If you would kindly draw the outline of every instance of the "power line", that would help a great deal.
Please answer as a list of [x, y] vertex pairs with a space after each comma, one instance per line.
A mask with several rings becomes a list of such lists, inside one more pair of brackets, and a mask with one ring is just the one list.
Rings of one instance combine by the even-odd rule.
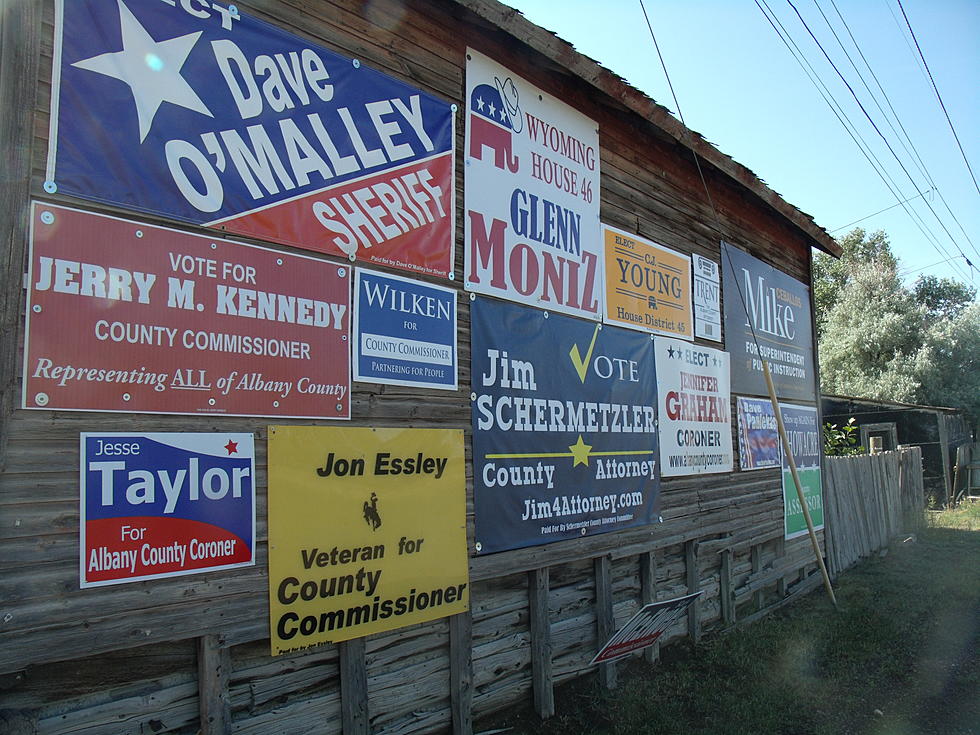
[[[800, 12], [791, 0], [786, 0], [811, 38], [847, 89], [865, 117], [886, 146], [900, 167], [918, 192], [919, 187], [900, 158], [872, 118], [850, 84], [840, 71], [823, 46], [814, 34]], [[966, 258], [952, 234], [927, 200], [923, 199], [923, 201], [947, 235], [955, 248]]]
[[899, 206], [931, 192], [934, 189], [931, 189], [915, 195], [895, 204], [863, 217], [844, 225], [829, 231], [830, 234], [846, 228]]
[[[908, 148], [903, 144], [907, 153], [910, 147], [918, 163], [920, 171], [924, 174], [940, 198], [946, 210], [956, 223], [973, 250], [980, 257], [980, 251], [973, 242], [966, 230], [953, 211], [942, 192], [937, 185], [902, 122], [880, 80], [869, 62], [865, 56], [859, 44], [853, 34], [847, 22], [836, 4], [835, 0], [829, 0], [848, 35], [854, 47], [860, 56], [862, 61], [874, 80], [877, 87], [884, 99], [895, 120], [902, 132], [906, 141], [908, 141]], [[878, 106], [880, 110], [888, 123], [888, 117], [877, 101], [868, 86], [858, 71], [859, 76]], [[830, 27], [830, 24], [819, 5], [818, 0], [814, 0], [814, 3], [821, 12]], [[853, 62], [838, 38], [839, 44], [853, 66]], [[889, 125], [901, 142], [902, 139], [889, 121]], [[908, 42], [903, 33], [903, 38], [908, 46]], [[892, 13], [894, 20], [898, 22]], [[909, 50], [912, 50], [909, 44]], [[917, 63], [920, 61], [916, 58]]]
[[755, 0], [756, 4], [777, 35], [800, 66], [803, 71], [872, 168], [899, 203], [926, 240], [942, 255], [950, 257], [915, 211], [906, 206], [903, 200], [904, 195], [899, 193], [899, 188], [883, 165], [854, 126], [788, 31], [765, 0]]
[[935, 93], [955, 139], [958, 147], [972, 179], [979, 195], [980, 193], [980, 187], [970, 165], [944, 103], [936, 85], [932, 74], [925, 59], [918, 41], [912, 28], [903, 6], [901, 0], [896, 0], [911, 34], [916, 48], [928, 75], [929, 80]]

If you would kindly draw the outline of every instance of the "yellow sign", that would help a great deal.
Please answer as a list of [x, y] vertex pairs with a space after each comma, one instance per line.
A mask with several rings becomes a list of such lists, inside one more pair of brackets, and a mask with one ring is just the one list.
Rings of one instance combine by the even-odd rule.
[[689, 257], [663, 247], [643, 238], [603, 225], [605, 261], [605, 291], [606, 295], [605, 322], [652, 333], [672, 336], [693, 341], [691, 262]]
[[268, 516], [271, 648], [274, 655], [389, 630], [466, 611], [469, 607], [468, 566], [465, 530], [465, 486], [463, 432], [459, 430], [392, 429], [274, 426], [269, 429]]

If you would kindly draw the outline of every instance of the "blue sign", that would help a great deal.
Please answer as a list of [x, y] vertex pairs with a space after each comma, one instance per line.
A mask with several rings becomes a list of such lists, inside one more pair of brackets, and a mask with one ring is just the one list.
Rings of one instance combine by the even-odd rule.
[[450, 289], [392, 275], [357, 269], [355, 274], [354, 327], [354, 379], [365, 382], [453, 390], [457, 390], [457, 321], [456, 292]]
[[80, 439], [81, 471], [80, 585], [88, 587], [254, 565], [255, 527], [254, 447], [252, 434], [114, 433], [82, 433]]
[[731, 388], [732, 392], [768, 396], [763, 370], [763, 359], [768, 362], [777, 397], [814, 400], [816, 388], [809, 287], [784, 272], [723, 241], [721, 247], [722, 278], [725, 314], [725, 341], [731, 356]]
[[740, 467], [742, 471], [780, 467], [781, 451], [776, 420], [771, 401], [766, 399], [738, 397], [737, 402]]
[[339, 255], [361, 257], [388, 265], [445, 276], [452, 270], [453, 226], [453, 115], [451, 105], [372, 69], [221, 3], [180, 0], [58, 0], [51, 129], [46, 190]]
[[472, 304], [472, 414], [476, 552], [489, 553], [628, 528], [649, 523], [655, 516], [660, 480], [657, 433], [657, 399], [653, 344], [650, 335], [478, 297]]

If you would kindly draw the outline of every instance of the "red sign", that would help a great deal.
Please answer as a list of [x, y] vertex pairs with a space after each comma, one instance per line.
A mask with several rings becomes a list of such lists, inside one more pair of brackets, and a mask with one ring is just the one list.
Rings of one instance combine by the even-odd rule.
[[703, 591], [699, 591], [673, 600], [650, 603], [642, 607], [602, 648], [593, 658], [589, 665], [613, 661], [654, 644], [664, 632], [677, 622], [687, 609]]
[[349, 419], [350, 365], [349, 335], [350, 267], [319, 260], [42, 203], [33, 203], [23, 407], [45, 409]]

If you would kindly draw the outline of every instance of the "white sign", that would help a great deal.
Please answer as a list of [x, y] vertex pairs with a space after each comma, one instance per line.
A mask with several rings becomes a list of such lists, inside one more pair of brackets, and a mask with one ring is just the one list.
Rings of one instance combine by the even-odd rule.
[[726, 352], [663, 337], [656, 337], [655, 346], [659, 409], [659, 430], [662, 477], [727, 472], [733, 470], [733, 457], [729, 357]]
[[722, 342], [721, 331], [719, 271], [718, 264], [697, 254], [692, 254], [693, 278], [693, 296], [695, 324], [695, 336], [718, 342]]
[[599, 226], [599, 144], [597, 123], [476, 51], [467, 48], [466, 84], [465, 259], [465, 286], [467, 290], [590, 319], [600, 320], [602, 308], [602, 249]]

